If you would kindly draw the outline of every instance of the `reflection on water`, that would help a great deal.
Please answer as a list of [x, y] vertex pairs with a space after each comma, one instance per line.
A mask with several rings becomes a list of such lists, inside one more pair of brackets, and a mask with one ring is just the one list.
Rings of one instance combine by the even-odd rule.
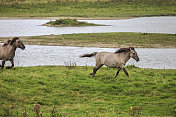
[[175, 34], [176, 32], [176, 17], [172, 16], [173, 17], [146, 17], [130, 19], [116, 20], [82, 20], [80, 21], [84, 21], [97, 24], [109, 25], [111, 26], [97, 26], [77, 27], [53, 27], [43, 26], [41, 25], [51, 20], [33, 19], [11, 20], [0, 20], [0, 37], [29, 36], [48, 35], [55, 34], [53, 35], [64, 34], [83, 33], [94, 33], [113, 32], [134, 32], [153, 33], [164, 33]]
[[[77, 66], [85, 66], [83, 65], [94, 66], [95, 64], [95, 59], [94, 57], [90, 58], [79, 58], [79, 55], [81, 55], [85, 53], [89, 53], [101, 51], [106, 51], [113, 52], [117, 50], [118, 49], [112, 48], [104, 48], [84, 47], [80, 47], [50, 46], [43, 46], [31, 45], [27, 45], [25, 50], [17, 49], [15, 59], [15, 66], [25, 66], [54, 65], [68, 65], [71, 63], [76, 63]], [[126, 63], [129, 64], [133, 64], [139, 67], [144, 68], [166, 69], [176, 69], [176, 49], [140, 49], [142, 48], [136, 50], [141, 61], [137, 62], [133, 59], [131, 59]]]

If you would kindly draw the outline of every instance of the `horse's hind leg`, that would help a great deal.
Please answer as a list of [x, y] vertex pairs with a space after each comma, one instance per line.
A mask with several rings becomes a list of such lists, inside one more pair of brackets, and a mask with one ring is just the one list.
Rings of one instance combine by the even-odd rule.
[[10, 68], [14, 67], [14, 60], [12, 58], [10, 61], [12, 65], [5, 68], [8, 69], [12, 69]]
[[104, 64], [100, 64], [100, 65], [97, 66], [96, 64], [95, 68], [94, 66], [93, 73], [91, 73], [89, 74], [93, 76], [92, 77], [96, 74], [97, 70], [101, 68], [103, 65]]

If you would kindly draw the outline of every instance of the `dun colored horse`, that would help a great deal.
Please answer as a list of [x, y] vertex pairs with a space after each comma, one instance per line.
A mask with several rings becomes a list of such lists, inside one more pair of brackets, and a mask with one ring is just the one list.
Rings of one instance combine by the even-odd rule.
[[101, 68], [104, 65], [108, 66], [106, 67], [114, 68], [118, 68], [117, 72], [116, 72], [115, 76], [116, 78], [118, 74], [121, 69], [125, 72], [125, 74], [129, 77], [128, 73], [125, 68], [125, 65], [128, 60], [132, 57], [134, 59], [138, 62], [139, 60], [139, 58], [136, 51], [135, 51], [134, 47], [130, 47], [128, 48], [121, 48], [115, 52], [114, 53], [110, 52], [93, 52], [95, 53], [81, 55], [80, 57], [91, 57], [96, 55], [96, 65], [93, 70], [93, 71], [90, 75], [94, 76], [96, 74], [97, 70]]
[[3, 68], [6, 61], [9, 60], [10, 60], [10, 61], [12, 65], [8, 67], [5, 68], [9, 69], [12, 68], [14, 65], [14, 60], [16, 48], [21, 48], [23, 51], [25, 48], [25, 46], [21, 40], [17, 37], [13, 38], [12, 40], [8, 40], [7, 42], [2, 45], [0, 45], [0, 60], [2, 60], [2, 65], [0, 66], [2, 70], [2, 68]]

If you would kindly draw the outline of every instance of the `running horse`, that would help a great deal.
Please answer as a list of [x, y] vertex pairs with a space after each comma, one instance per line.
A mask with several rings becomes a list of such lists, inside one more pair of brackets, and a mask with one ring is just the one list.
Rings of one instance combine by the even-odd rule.
[[124, 71], [128, 78], [129, 76], [129, 75], [125, 68], [125, 65], [127, 61], [131, 58], [135, 59], [138, 63], [139, 59], [139, 58], [136, 51], [135, 51], [134, 47], [131, 47], [127, 48], [121, 48], [119, 49], [115, 52], [96, 52], [89, 54], [84, 54], [79, 57], [89, 57], [96, 56], [96, 66], [94, 68], [92, 73], [89, 74], [93, 76], [96, 74], [97, 70], [101, 68], [104, 64], [105, 65], [110, 68], [118, 68], [117, 72], [116, 72], [115, 76], [116, 78], [118, 74], [121, 69]]

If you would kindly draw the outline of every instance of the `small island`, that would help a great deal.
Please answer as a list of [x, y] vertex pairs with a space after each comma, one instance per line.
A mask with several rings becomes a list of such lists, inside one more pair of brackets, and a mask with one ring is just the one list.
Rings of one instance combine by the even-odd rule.
[[80, 22], [75, 19], [61, 19], [57, 20], [48, 22], [45, 24], [42, 25], [47, 26], [62, 27], [71, 27], [69, 26], [73, 27], [72, 26], [78, 27], [83, 26], [104, 26], [102, 25], [90, 23], [85, 22], [81, 21]]

